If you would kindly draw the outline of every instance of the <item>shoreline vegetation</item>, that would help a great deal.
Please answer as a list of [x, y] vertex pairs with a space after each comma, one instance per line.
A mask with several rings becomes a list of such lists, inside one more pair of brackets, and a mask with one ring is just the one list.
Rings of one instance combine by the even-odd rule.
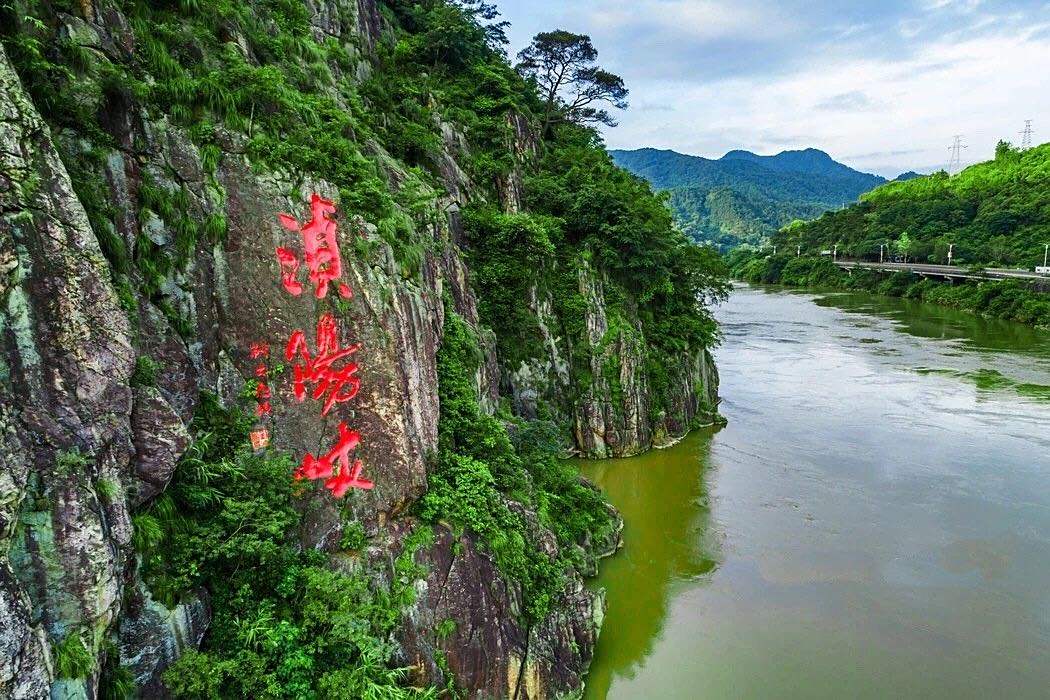
[[863, 291], [879, 295], [911, 299], [968, 312], [984, 317], [1014, 321], [1035, 327], [1050, 328], [1050, 294], [1038, 291], [1032, 283], [1010, 280], [991, 280], [975, 282], [953, 283], [918, 277], [908, 272], [882, 274], [869, 270], [855, 269], [848, 273], [838, 268], [829, 258], [797, 257], [784, 255], [774, 256], [751, 250], [736, 250], [727, 256], [731, 278], [757, 284], [776, 284], [822, 290]]
[[918, 278], [906, 272], [887, 275], [865, 270], [840, 271], [829, 257], [836, 250], [839, 259], [954, 264], [964, 268], [1013, 267], [1028, 269], [1042, 264], [1050, 236], [1050, 143], [1022, 150], [1000, 140], [993, 160], [975, 164], [952, 176], [944, 171], [879, 186], [845, 209], [827, 212], [813, 221], [795, 221], [779, 230], [763, 248], [738, 248], [725, 255], [733, 279], [800, 287], [858, 290], [928, 302], [988, 317], [1010, 320], [1034, 326], [1050, 327], [1050, 296], [1047, 285], [1016, 280], [987, 280], [958, 284]]

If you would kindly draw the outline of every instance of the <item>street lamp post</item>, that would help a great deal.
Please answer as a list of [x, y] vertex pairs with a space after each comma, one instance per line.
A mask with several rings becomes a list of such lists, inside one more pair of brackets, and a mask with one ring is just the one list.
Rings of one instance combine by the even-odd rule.
[[1048, 267], [1048, 255], [1050, 255], [1050, 243], [1045, 244], [1044, 253], [1044, 267]]
[[881, 265], [884, 261], [884, 252], [885, 244], [880, 244], [880, 257], [879, 261]]
[[796, 256], [799, 257], [800, 257], [801, 251], [801, 247], [799, 244], [797, 247], [797, 252]]
[[953, 254], [953, 250], [954, 244], [949, 244], [948, 259], [948, 265], [950, 266], [952, 263]]
[[833, 256], [833, 261], [837, 261], [837, 244], [834, 245]]

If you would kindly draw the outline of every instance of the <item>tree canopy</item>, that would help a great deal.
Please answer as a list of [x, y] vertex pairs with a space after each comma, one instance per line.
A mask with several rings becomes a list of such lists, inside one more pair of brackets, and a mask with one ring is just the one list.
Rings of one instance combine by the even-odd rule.
[[615, 127], [616, 121], [602, 105], [611, 105], [619, 109], [626, 109], [628, 91], [622, 78], [599, 67], [596, 63], [598, 53], [589, 36], [561, 30], [537, 33], [530, 45], [518, 54], [519, 63], [517, 67], [522, 74], [535, 82], [545, 105], [542, 123], [544, 134], [555, 122], [568, 121], [580, 124], [599, 123]]

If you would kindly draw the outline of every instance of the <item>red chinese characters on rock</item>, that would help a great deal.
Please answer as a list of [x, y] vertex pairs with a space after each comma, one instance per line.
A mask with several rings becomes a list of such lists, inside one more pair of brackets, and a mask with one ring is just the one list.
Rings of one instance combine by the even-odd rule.
[[[351, 460], [348, 454], [360, 444], [360, 433], [349, 429], [342, 421], [339, 425], [339, 440], [327, 454], [317, 457], [308, 452], [294, 475], [296, 480], [305, 479], [325, 479], [324, 485], [338, 498], [343, 497], [350, 488], [371, 489], [375, 484], [361, 476], [363, 466], [360, 459]], [[340, 471], [333, 475], [337, 465]]]
[[[302, 226], [295, 217], [288, 214], [279, 214], [279, 220], [286, 229], [300, 233], [302, 238], [306, 266], [309, 272], [308, 279], [315, 287], [315, 297], [320, 300], [326, 297], [330, 283], [338, 282], [342, 274], [342, 262], [336, 236], [337, 224], [331, 217], [335, 212], [334, 204], [314, 193], [311, 198], [311, 220]], [[297, 255], [289, 248], [277, 247], [276, 254], [281, 270], [281, 277], [284, 288], [295, 297], [303, 292], [303, 285], [298, 279], [298, 273], [301, 263]], [[353, 295], [348, 285], [339, 281], [338, 294], [346, 299]]]
[[360, 389], [360, 379], [356, 374], [360, 366], [354, 362], [347, 362], [340, 367], [335, 366], [360, 349], [360, 343], [344, 348], [340, 347], [337, 325], [333, 316], [327, 313], [319, 320], [316, 329], [317, 352], [314, 356], [310, 353], [303, 331], [298, 330], [293, 333], [286, 347], [285, 356], [289, 363], [298, 357], [301, 361], [294, 368], [294, 395], [299, 402], [303, 401], [307, 394], [307, 385], [313, 385], [312, 400], [324, 399], [321, 415], [326, 416], [334, 404], [352, 400]]
[[[311, 349], [304, 330], [293, 331], [285, 347], [285, 359], [293, 365], [292, 394], [298, 403], [309, 399], [321, 402], [321, 416], [325, 417], [338, 404], [352, 400], [360, 390], [359, 364], [350, 358], [361, 349], [360, 343], [343, 346], [340, 341], [339, 325], [335, 317], [326, 311], [320, 314], [315, 330], [315, 347]], [[310, 202], [311, 220], [303, 226], [291, 215], [279, 214], [282, 227], [300, 233], [303, 246], [303, 260], [289, 247], [277, 247], [276, 252], [283, 287], [290, 295], [300, 296], [304, 288], [298, 272], [305, 262], [309, 282], [314, 285], [315, 307], [322, 307], [330, 286], [336, 283], [339, 296], [351, 299], [351, 289], [342, 280], [342, 263], [336, 235], [335, 208], [332, 202], [313, 194]], [[342, 498], [352, 489], [371, 489], [375, 484], [362, 476], [362, 461], [351, 456], [361, 443], [361, 434], [340, 421], [338, 440], [327, 453], [317, 456], [308, 452], [293, 475], [296, 480], [324, 480], [324, 486], [337, 498]], [[260, 414], [270, 412], [271, 388], [264, 382], [267, 372], [264, 358], [269, 356], [269, 348], [261, 344], [253, 344], [250, 356], [261, 361], [255, 371], [260, 381], [256, 391]]]
[[270, 414], [272, 408], [270, 402], [272, 394], [266, 380], [268, 372], [265, 360], [269, 355], [269, 346], [264, 343], [252, 343], [249, 352], [249, 358], [259, 361], [255, 368], [254, 373], [258, 381], [255, 394], [257, 405], [256, 413], [258, 417]]

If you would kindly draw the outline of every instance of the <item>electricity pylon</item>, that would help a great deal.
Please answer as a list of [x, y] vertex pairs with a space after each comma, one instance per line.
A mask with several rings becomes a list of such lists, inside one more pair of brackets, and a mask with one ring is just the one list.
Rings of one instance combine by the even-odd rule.
[[961, 151], [969, 147], [962, 143], [963, 135], [955, 135], [953, 143], [950, 147], [950, 156], [947, 169], [949, 175], [957, 173], [961, 168]]
[[1025, 121], [1025, 127], [1023, 131], [1019, 132], [1022, 136], [1020, 148], [1023, 151], [1029, 150], [1032, 146], [1032, 140], [1033, 132], [1031, 119]]

